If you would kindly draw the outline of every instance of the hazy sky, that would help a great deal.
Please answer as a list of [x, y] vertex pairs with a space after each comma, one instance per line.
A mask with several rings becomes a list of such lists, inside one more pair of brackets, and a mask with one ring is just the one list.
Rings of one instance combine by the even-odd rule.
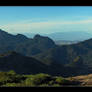
[[59, 32], [79, 31], [86, 31], [92, 33], [92, 8], [90, 5], [89, 7], [87, 6], [83, 7], [82, 5], [81, 7], [77, 6], [76, 7], [72, 6], [67, 7], [65, 6], [37, 6], [27, 6], [21, 7], [23, 6], [17, 7], [19, 6], [13, 7], [15, 6], [7, 7], [3, 7], [5, 6], [1, 7], [0, 8], [0, 28], [8, 32], [13, 33], [19, 33], [23, 32], [23, 33], [27, 32], [34, 33], [48, 33]]

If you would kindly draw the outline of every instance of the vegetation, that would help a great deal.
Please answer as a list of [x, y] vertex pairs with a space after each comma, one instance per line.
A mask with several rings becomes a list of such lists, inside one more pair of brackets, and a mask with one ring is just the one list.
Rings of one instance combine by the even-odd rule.
[[24, 74], [21, 75], [17, 74], [13, 71], [12, 70], [8, 72], [0, 72], [0, 87], [53, 87], [57, 86], [55, 87], [59, 86], [66, 85], [66, 83], [69, 83], [69, 80], [64, 79], [66, 78], [52, 76], [50, 75], [41, 73], [33, 75], [22, 75]]

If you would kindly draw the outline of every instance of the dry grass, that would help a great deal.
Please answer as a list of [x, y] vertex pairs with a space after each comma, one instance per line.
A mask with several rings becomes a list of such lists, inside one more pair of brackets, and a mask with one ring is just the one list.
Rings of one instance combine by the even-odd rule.
[[90, 75], [85, 75], [77, 76], [68, 78], [66, 78], [72, 82], [76, 82], [74, 83], [78, 82], [80, 84], [78, 85], [84, 86], [88, 86], [92, 87], [92, 74], [88, 74]]

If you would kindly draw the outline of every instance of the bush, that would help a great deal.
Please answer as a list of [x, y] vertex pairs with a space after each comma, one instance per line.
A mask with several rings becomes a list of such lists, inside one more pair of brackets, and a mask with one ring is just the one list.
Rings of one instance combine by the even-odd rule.
[[21, 75], [16, 74], [14, 71], [10, 71], [8, 72], [0, 72], [0, 85], [3, 85], [7, 83], [19, 83], [25, 78]]
[[39, 73], [41, 74], [31, 75], [21, 75], [17, 74], [13, 71], [8, 71], [10, 72], [0, 72], [0, 86], [3, 87], [54, 87], [52, 86], [57, 87], [62, 86], [70, 83], [69, 82], [69, 81], [62, 77], [54, 77], [47, 74]]
[[38, 86], [40, 87], [51, 87], [47, 84], [42, 84], [40, 85]]
[[0, 72], [0, 85], [4, 84], [10, 81], [11, 81], [11, 79], [7, 72]]
[[25, 86], [35, 86], [35, 84], [32, 78], [27, 78], [24, 82]]
[[1, 86], [3, 87], [17, 87], [17, 84], [15, 83], [7, 83], [3, 85]]
[[51, 81], [50, 80], [48, 84], [51, 85], [55, 84], [55, 82], [56, 81], [52, 80]]
[[60, 87], [60, 84], [53, 84], [52, 87]]
[[9, 75], [16, 75], [16, 72], [12, 70], [11, 69], [10, 71], [6, 73]]
[[55, 82], [58, 84], [63, 85], [65, 85], [69, 83], [69, 81], [62, 77], [57, 77]]
[[37, 75], [33, 75], [29, 77], [25, 80], [27, 86], [28, 85], [36, 85], [36, 86], [41, 84], [48, 83], [48, 82], [50, 79], [51, 78], [50, 75], [46, 74], [35, 74]]

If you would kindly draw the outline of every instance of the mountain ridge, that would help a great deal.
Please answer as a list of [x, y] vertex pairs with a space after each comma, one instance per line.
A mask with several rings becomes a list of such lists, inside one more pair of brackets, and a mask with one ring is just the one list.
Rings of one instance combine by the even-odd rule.
[[[17, 37], [12, 35], [10, 35], [6, 33], [3, 34], [6, 35], [5, 38], [2, 36], [4, 40], [0, 40], [3, 42], [0, 42], [0, 52], [1, 54], [4, 53], [11, 51], [17, 52], [11, 57], [11, 55], [9, 59], [7, 56], [7, 59], [1, 56], [0, 60], [1, 59], [3, 58], [3, 59], [11, 64], [12, 68], [15, 67], [13, 64], [14, 63], [19, 63], [15, 61], [20, 61], [22, 60], [21, 57], [22, 57], [21, 54], [22, 54], [24, 59], [23, 60], [25, 60], [29, 58], [33, 58], [40, 63], [41, 63], [42, 67], [40, 68], [42, 70], [40, 70], [37, 68], [36, 68], [34, 69], [35, 65], [33, 68], [31, 68], [33, 73], [34, 70], [36, 73], [36, 69], [40, 72], [43, 70], [45, 72], [51, 74], [57, 74], [65, 76], [75, 75], [88, 74], [92, 72], [92, 42], [92, 38], [75, 44], [67, 45], [60, 46], [55, 44], [55, 42], [50, 38], [46, 36], [45, 37], [37, 34], [37, 35], [34, 36], [34, 38], [26, 38], [24, 35], [18, 34]], [[25, 63], [26, 67], [26, 69], [28, 65], [30, 68], [30, 62], [29, 64]], [[7, 63], [3, 62], [7, 67], [10, 67]], [[40, 65], [39, 63], [37, 67], [40, 67]], [[1, 63], [1, 67], [3, 68], [3, 66]], [[15, 54], [18, 53], [20, 53], [17, 55]], [[8, 36], [10, 37], [8, 40]], [[27, 72], [30, 71], [29, 69]], [[12, 60], [13, 60], [13, 62], [12, 64]], [[21, 65], [23, 63], [22, 61]], [[43, 66], [44, 69], [42, 69]], [[23, 70], [20, 71], [23, 72]], [[25, 70], [24, 70], [25, 72], [27, 71]], [[7, 37], [7, 41], [6, 39]], [[14, 39], [11, 39], [12, 38]], [[21, 39], [22, 38], [24, 39]], [[36, 64], [37, 66], [37, 63]]]
[[[35, 37], [33, 38], [28, 38], [25, 36], [21, 34], [14, 35], [8, 34], [8, 33], [3, 31], [2, 29], [0, 32], [1, 35], [0, 40], [0, 49], [1, 47], [0, 52], [1, 53], [9, 51], [15, 51], [22, 54], [23, 52], [25, 56], [26, 55], [27, 51], [29, 56], [33, 54], [33, 55], [44, 51], [45, 48], [47, 50], [48, 49], [56, 46], [53, 40], [47, 37], [35, 35]], [[3, 34], [4, 32], [4, 36]]]

